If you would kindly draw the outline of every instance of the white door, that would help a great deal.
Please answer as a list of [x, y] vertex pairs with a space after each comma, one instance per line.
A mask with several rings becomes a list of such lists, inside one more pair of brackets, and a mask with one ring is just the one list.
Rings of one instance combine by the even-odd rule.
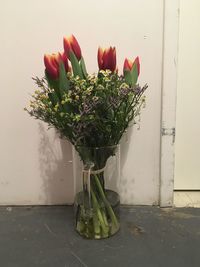
[[200, 111], [200, 29], [199, 31], [200, 23], [200, 17], [199, 13], [200, 7], [200, 0], [184, 1], [180, 1], [180, 33], [179, 37], [178, 74], [177, 112], [176, 135], [175, 160], [175, 189], [194, 190], [200, 190]]

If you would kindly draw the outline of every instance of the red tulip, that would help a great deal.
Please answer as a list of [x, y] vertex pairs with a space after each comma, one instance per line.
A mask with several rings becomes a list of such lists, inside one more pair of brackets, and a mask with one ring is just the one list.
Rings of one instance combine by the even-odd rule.
[[64, 51], [61, 55], [62, 56], [62, 60], [64, 64], [66, 72], [71, 72], [71, 67], [69, 66], [68, 59]]
[[116, 51], [115, 47], [111, 47], [106, 49], [101, 49], [103, 48], [99, 47], [98, 52], [98, 65], [100, 70], [104, 70], [108, 69], [112, 71], [113, 73], [116, 69]]
[[140, 73], [140, 68], [139, 57], [135, 57], [137, 58], [133, 61], [135, 62], [133, 62], [130, 60], [126, 58], [124, 62], [124, 66], [123, 70], [125, 71], [125, 70], [127, 71], [131, 71], [134, 65], [136, 64], [137, 67], [138, 77]]
[[59, 76], [59, 63], [62, 61], [64, 64], [66, 72], [69, 72], [70, 70], [68, 63], [68, 60], [64, 52], [62, 54], [60, 53], [49, 55], [45, 54], [44, 57], [44, 63], [46, 68], [46, 72], [49, 74], [50, 78], [55, 79], [57, 79]]
[[69, 60], [69, 52], [72, 51], [73, 51], [77, 59], [80, 60], [82, 56], [80, 47], [78, 42], [74, 36], [75, 35], [72, 35], [68, 37], [69, 38], [65, 37], [64, 37], [63, 41], [64, 47], [65, 52]]

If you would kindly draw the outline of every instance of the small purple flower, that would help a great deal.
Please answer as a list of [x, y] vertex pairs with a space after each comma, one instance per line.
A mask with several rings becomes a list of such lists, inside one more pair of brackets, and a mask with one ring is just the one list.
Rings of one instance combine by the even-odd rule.
[[119, 98], [113, 97], [111, 96], [109, 99], [109, 101], [110, 105], [114, 107], [115, 108], [117, 108], [119, 104], [120, 103]]
[[141, 87], [137, 85], [136, 87], [132, 88], [132, 90], [135, 94], [139, 94], [141, 91]]
[[91, 110], [96, 108], [96, 107], [100, 102], [99, 97], [95, 96], [91, 99], [93, 100], [87, 100], [87, 98], [83, 104], [83, 108], [82, 115], [84, 114], [88, 114]]
[[147, 84], [141, 88], [138, 84], [136, 87], [132, 88], [132, 90], [135, 94], [139, 94], [144, 92], [148, 87]]
[[85, 103], [83, 105], [83, 112], [84, 114], [88, 114], [92, 108], [91, 106]]
[[130, 92], [130, 88], [124, 87], [120, 89], [120, 96], [125, 96]]

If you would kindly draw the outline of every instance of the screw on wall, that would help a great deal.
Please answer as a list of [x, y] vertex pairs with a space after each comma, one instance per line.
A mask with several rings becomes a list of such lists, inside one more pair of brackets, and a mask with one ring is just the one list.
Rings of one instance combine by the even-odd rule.
[[173, 137], [172, 141], [174, 145], [175, 139], [175, 137], [176, 131], [174, 127], [172, 128], [164, 128], [164, 126], [161, 130], [162, 137], [163, 136], [171, 136]]

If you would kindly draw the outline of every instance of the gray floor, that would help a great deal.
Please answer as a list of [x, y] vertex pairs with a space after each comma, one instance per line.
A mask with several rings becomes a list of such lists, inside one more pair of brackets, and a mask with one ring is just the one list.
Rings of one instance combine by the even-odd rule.
[[113, 237], [108, 239], [99, 241], [82, 239], [74, 230], [73, 225], [73, 211], [72, 207], [66, 206], [55, 206], [51, 207], [14, 207], [10, 208], [0, 207], [0, 267], [30, 267], [34, 266], [57, 267], [74, 267], [83, 266], [96, 267], [100, 266], [141, 267], [162, 267], [166, 266], [177, 267], [200, 267], [200, 209], [190, 208], [168, 209], [160, 209], [156, 207], [121, 207], [121, 231]]

